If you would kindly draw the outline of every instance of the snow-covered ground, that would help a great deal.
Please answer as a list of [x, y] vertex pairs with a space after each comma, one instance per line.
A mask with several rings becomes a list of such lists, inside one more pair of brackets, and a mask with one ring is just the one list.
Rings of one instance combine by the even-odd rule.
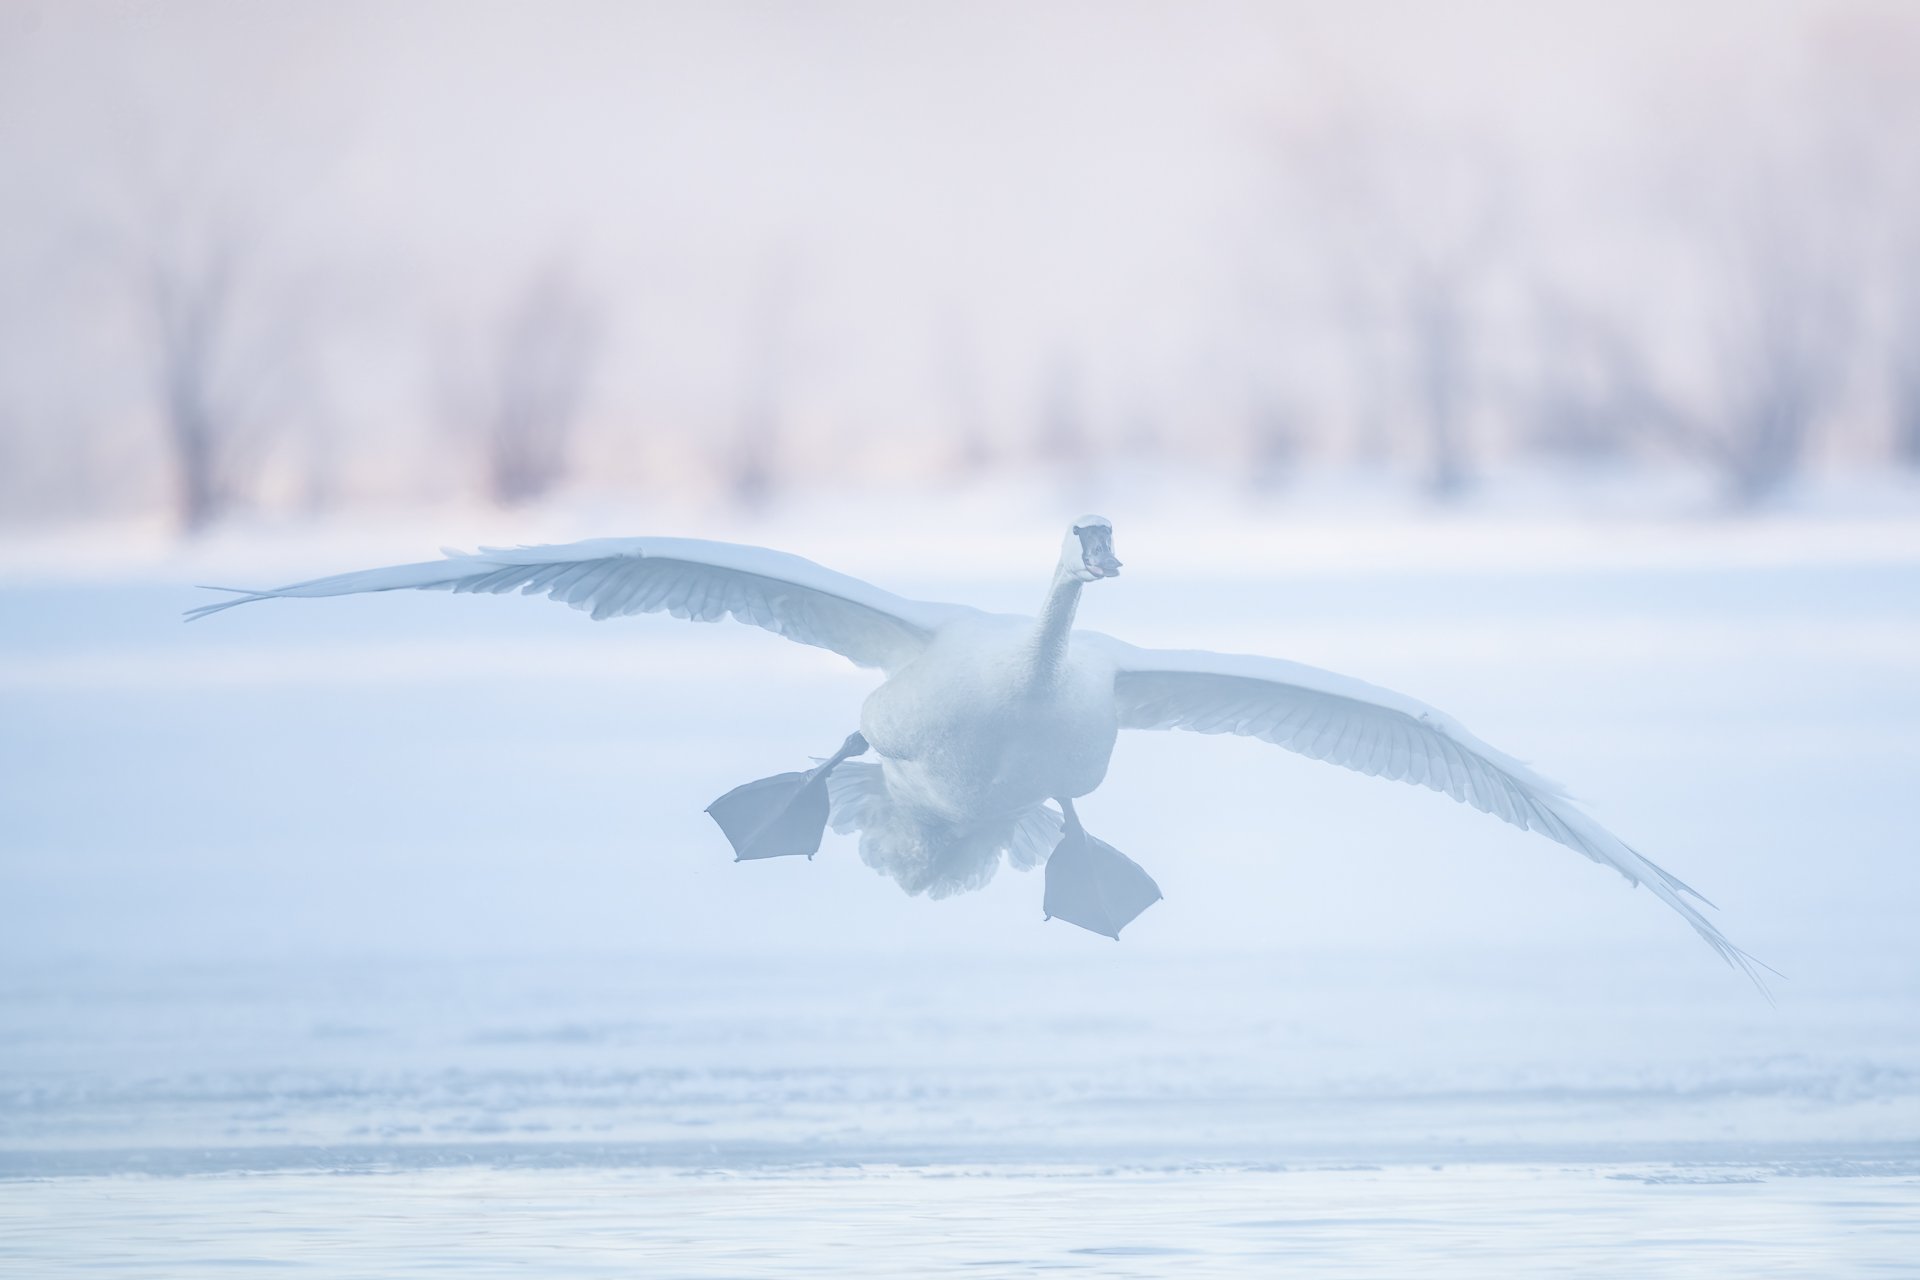
[[893, 510], [823, 505], [732, 528], [603, 511], [527, 517], [515, 527], [256, 529], [182, 551], [17, 543], [0, 557], [0, 1178], [0, 1263], [33, 1275], [269, 1270], [396, 1275], [431, 1262], [459, 1274], [894, 1271], [1204, 1273], [1287, 1264], [1358, 1273], [1488, 1269], [1825, 1275], [1897, 1267], [1920, 1249], [1920, 868], [1911, 816], [1920, 756], [1920, 523], [1898, 511], [1753, 520], [1288, 514], [1247, 506], [1108, 512], [1127, 575], [1089, 591], [1082, 623], [1147, 643], [1279, 653], [1418, 695], [1574, 787], [1601, 819], [1715, 900], [1727, 934], [1785, 973], [1770, 1007], [1651, 897], [1565, 851], [1426, 792], [1344, 774], [1255, 742], [1128, 734], [1087, 824], [1152, 870], [1168, 894], [1115, 944], [1039, 917], [1039, 877], [1005, 872], [984, 893], [938, 902], [904, 898], [833, 836], [818, 860], [735, 865], [701, 808], [728, 787], [828, 751], [850, 727], [870, 677], [755, 631], [640, 618], [596, 626], [549, 602], [405, 595], [252, 608], [184, 628], [195, 580], [251, 583], [430, 554], [436, 542], [684, 531], [780, 544], [903, 591], [1019, 610], [1038, 599], [1058, 539], [1038, 500], [991, 519], [959, 502]]

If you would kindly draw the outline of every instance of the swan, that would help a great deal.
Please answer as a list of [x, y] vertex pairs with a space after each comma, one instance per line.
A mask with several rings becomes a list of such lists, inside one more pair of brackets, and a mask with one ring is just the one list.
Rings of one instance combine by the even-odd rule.
[[910, 600], [793, 555], [758, 547], [703, 540], [644, 537], [444, 553], [441, 560], [356, 571], [261, 591], [219, 587], [235, 597], [185, 611], [189, 621], [259, 601], [401, 590], [541, 594], [603, 619], [652, 611], [709, 623], [729, 618], [835, 653], [886, 676], [865, 700], [855, 732], [814, 767], [744, 784], [708, 806], [739, 860], [816, 853], [827, 827], [858, 835], [862, 859], [910, 893], [938, 897], [983, 887], [1003, 861], [1023, 870], [1046, 865], [1043, 913], [1114, 938], [1162, 894], [1140, 865], [1086, 831], [1073, 804], [1102, 783], [1121, 728], [1245, 735], [1374, 777], [1423, 786], [1556, 842], [1646, 887], [1682, 917], [1721, 957], [1759, 983], [1755, 960], [1726, 939], [1695, 905], [1710, 902], [1591, 819], [1559, 787], [1419, 701], [1342, 675], [1277, 658], [1141, 648], [1073, 625], [1083, 589], [1121, 574], [1108, 518], [1087, 514], [1071, 523], [1037, 617], [992, 614], [962, 605]]

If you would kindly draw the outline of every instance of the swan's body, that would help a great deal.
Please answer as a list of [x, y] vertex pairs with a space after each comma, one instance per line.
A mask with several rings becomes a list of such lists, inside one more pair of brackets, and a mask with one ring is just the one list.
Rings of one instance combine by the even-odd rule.
[[1004, 815], [1055, 797], [1077, 798], [1091, 793], [1103, 781], [1118, 733], [1118, 715], [1112, 694], [1114, 669], [1103, 653], [1089, 646], [1073, 646], [1055, 678], [1034, 680], [1029, 665], [1032, 643], [1024, 627], [992, 619], [962, 619], [938, 632], [926, 649], [868, 696], [861, 715], [861, 730], [881, 758], [889, 790], [895, 800], [943, 821], [960, 822], [980, 815]]
[[[862, 708], [859, 733], [824, 769], [835, 830], [860, 832], [862, 857], [910, 891], [940, 895], [984, 885], [1004, 858], [1023, 869], [1045, 862], [1063, 828], [1082, 836], [1071, 802], [1101, 785], [1120, 728], [1172, 728], [1255, 737], [1365, 774], [1424, 785], [1568, 847], [1654, 891], [1724, 957], [1753, 976], [1755, 962], [1725, 939], [1688, 898], [1699, 895], [1592, 821], [1559, 788], [1422, 703], [1330, 672], [1270, 658], [1142, 649], [1072, 625], [1083, 585], [1119, 574], [1107, 520], [1084, 516], [1070, 531], [1038, 617], [997, 616], [962, 606], [907, 600], [797, 557], [754, 547], [680, 539], [608, 539], [556, 546], [449, 553], [444, 560], [350, 573], [240, 596], [188, 612], [194, 618], [257, 600], [407, 589], [541, 593], [602, 618], [658, 611], [705, 622], [733, 617], [887, 673]], [[878, 764], [849, 759], [856, 745], [873, 747]]]
[[[877, 753], [883, 801], [870, 800], [861, 826], [865, 859], [912, 890], [943, 894], [984, 885], [1006, 851], [1018, 865], [1033, 866], [1045, 857], [1057, 828], [1043, 802], [1074, 799], [1092, 793], [1104, 779], [1119, 730], [1112, 664], [1096, 646], [1069, 640], [1063, 658], [1052, 672], [1037, 670], [1033, 627], [1011, 619], [962, 617], [940, 628], [925, 649], [870, 694], [861, 713], [861, 732]], [[1015, 839], [1022, 820], [1048, 839], [1024, 844]], [[844, 775], [844, 787], [869, 775], [856, 767]]]

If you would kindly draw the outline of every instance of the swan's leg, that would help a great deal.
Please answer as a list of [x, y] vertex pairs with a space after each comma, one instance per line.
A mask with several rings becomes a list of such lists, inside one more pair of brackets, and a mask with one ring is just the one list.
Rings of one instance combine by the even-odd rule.
[[1047, 864], [1043, 911], [1048, 920], [1056, 917], [1117, 940], [1121, 929], [1163, 896], [1158, 886], [1144, 870], [1123, 854], [1085, 832], [1070, 799], [1059, 798], [1065, 829]]
[[866, 752], [869, 744], [859, 732], [852, 733], [833, 756], [811, 770], [777, 775], [739, 786], [706, 807], [732, 845], [736, 861], [793, 855], [813, 856], [818, 850], [828, 819], [827, 777], [842, 761]]

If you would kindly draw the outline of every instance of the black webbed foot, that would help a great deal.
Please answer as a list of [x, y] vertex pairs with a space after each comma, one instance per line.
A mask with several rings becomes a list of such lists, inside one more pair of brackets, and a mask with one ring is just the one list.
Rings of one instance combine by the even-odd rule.
[[1111, 846], [1087, 834], [1068, 805], [1063, 807], [1067, 828], [1047, 863], [1043, 909], [1047, 919], [1057, 918], [1117, 940], [1122, 929], [1163, 896], [1157, 884], [1145, 870]]
[[822, 841], [829, 814], [827, 779], [833, 768], [846, 759], [864, 752], [868, 744], [859, 733], [852, 734], [835, 755], [812, 770], [779, 774], [738, 786], [713, 802], [705, 810], [716, 821], [734, 849], [736, 861], [795, 855], [814, 856]]

